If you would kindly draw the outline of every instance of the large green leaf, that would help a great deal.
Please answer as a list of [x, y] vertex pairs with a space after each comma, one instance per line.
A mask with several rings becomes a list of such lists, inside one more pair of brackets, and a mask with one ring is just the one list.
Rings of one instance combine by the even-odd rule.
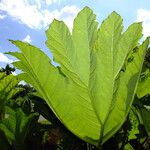
[[[125, 119], [125, 115], [126, 117], [128, 113], [134, 98], [135, 93], [138, 82], [139, 76], [141, 71], [142, 63], [144, 59], [144, 54], [149, 42], [147, 39], [138, 49], [137, 52], [133, 52], [127, 61], [125, 72], [121, 72], [119, 82], [117, 93], [116, 91], [114, 95], [115, 102], [116, 100], [114, 107], [113, 106], [109, 114], [105, 125], [105, 129], [104, 132], [108, 132], [111, 128], [111, 133], [108, 134], [114, 133], [115, 130], [119, 129], [123, 122], [124, 121], [123, 118]], [[106, 138], [107, 140], [107, 136], [111, 136], [106, 134]], [[129, 59], [132, 58], [132, 60]], [[119, 115], [116, 115], [117, 114]]]
[[61, 64], [61, 69], [66, 75], [67, 76], [71, 77], [75, 82], [83, 82], [86, 87], [88, 86], [90, 71], [90, 55], [92, 45], [96, 35], [97, 27], [98, 25], [96, 21], [95, 22], [96, 17], [93, 13], [89, 8], [85, 7], [78, 15], [74, 21], [74, 26], [72, 36], [69, 30], [65, 24], [61, 21], [54, 20], [50, 26], [50, 27], [46, 32], [48, 39], [46, 42], [47, 46], [52, 50], [50, 51], [54, 54], [55, 61]]
[[18, 41], [11, 41], [22, 51], [9, 53], [19, 59], [14, 64], [17, 68], [23, 71], [18, 77], [33, 85], [37, 91], [37, 95], [43, 98], [61, 121], [64, 125], [76, 135], [82, 139], [95, 145], [103, 143], [111, 137], [122, 125], [127, 115], [133, 100], [143, 61], [144, 55], [148, 45], [148, 39], [135, 51], [134, 48], [138, 46], [138, 41], [141, 37], [142, 33], [142, 28], [140, 23], [136, 23], [132, 25], [122, 34], [122, 18], [115, 12], [109, 15], [107, 19], [102, 24], [98, 30], [97, 27], [97, 22], [95, 16], [90, 8], [86, 7], [75, 18], [72, 34], [64, 23], [60, 21], [54, 20], [46, 32], [47, 38], [46, 44], [50, 49], [54, 56], [54, 60], [61, 65], [58, 68], [52, 65], [49, 58], [38, 48], [29, 44]]

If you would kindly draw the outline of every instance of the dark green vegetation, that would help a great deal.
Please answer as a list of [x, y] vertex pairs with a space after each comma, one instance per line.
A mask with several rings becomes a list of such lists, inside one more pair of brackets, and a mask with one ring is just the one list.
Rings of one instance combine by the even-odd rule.
[[[52, 65], [49, 58], [38, 48], [29, 44], [18, 41], [10, 41], [14, 44], [22, 51], [18, 52], [9, 52], [19, 60], [13, 64], [23, 72], [16, 77], [9, 74], [14, 70], [8, 66], [2, 70], [1, 77], [1, 110], [1, 120], [0, 124], [1, 134], [1, 145], [6, 149], [69, 149], [82, 149], [115, 149], [113, 150], [122, 149], [149, 149], [149, 137], [150, 131], [149, 120], [149, 93], [150, 89], [149, 82], [150, 78], [149, 73], [149, 53], [148, 48], [149, 40], [148, 38], [140, 45], [138, 41], [142, 38], [142, 27], [141, 23], [135, 23], [129, 26], [129, 28], [123, 33], [122, 19], [116, 12], [112, 12], [99, 28], [96, 18], [91, 9], [85, 7], [78, 15], [75, 19], [72, 34], [63, 22], [54, 20], [46, 32], [47, 38], [46, 44], [50, 49], [54, 56], [55, 61], [61, 65], [56, 67]], [[23, 80], [33, 86], [18, 84], [19, 80]], [[46, 119], [44, 121], [41, 116]]]

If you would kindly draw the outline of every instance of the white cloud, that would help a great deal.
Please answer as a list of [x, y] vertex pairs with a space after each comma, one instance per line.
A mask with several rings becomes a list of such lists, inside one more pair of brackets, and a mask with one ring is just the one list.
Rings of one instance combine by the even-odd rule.
[[0, 20], [5, 18], [7, 16], [5, 15], [1, 15], [0, 13]]
[[47, 5], [51, 5], [51, 4], [56, 2], [58, 0], [45, 0], [45, 2]]
[[[15, 19], [21, 23], [25, 24], [29, 27], [35, 29], [39, 29], [47, 27], [51, 22], [54, 18], [64, 20], [69, 27], [71, 28], [72, 26], [72, 22], [76, 14], [78, 13], [79, 9], [78, 7], [71, 5], [73, 6], [66, 6], [60, 10], [56, 9], [52, 11], [51, 11], [46, 8], [43, 9], [40, 5], [45, 6], [50, 5], [58, 0], [46, 0], [42, 1], [38, 0], [34, 0], [32, 4], [31, 3], [29, 0], [7, 0], [1, 0], [0, 3], [0, 10], [5, 12], [14, 19]], [[42, 3], [44, 2], [45, 4]]]
[[63, 18], [64, 22], [72, 29], [73, 23], [73, 21], [75, 17], [80, 10], [80, 9], [75, 6], [67, 6], [63, 8], [62, 7], [61, 14], [60, 18], [57, 19]]
[[51, 12], [47, 10], [44, 10], [43, 14], [44, 16], [43, 20], [44, 26], [45, 27], [49, 25], [54, 18], [59, 19], [57, 20], [62, 20], [67, 24], [70, 29], [72, 29], [73, 23], [73, 21], [75, 17], [80, 10], [78, 7], [74, 6], [65, 6], [65, 7], [60, 10], [61, 11], [57, 10], [57, 9]]
[[25, 42], [31, 43], [32, 41], [30, 35], [28, 35], [22, 40]]
[[8, 15], [14, 18], [20, 22], [25, 24], [31, 28], [35, 28], [40, 27], [42, 18], [42, 14], [38, 11], [38, 9], [36, 5], [31, 5], [25, 0], [18, 0], [20, 1], [16, 0], [2, 0], [0, 3], [0, 10], [7, 12]]
[[0, 62], [7, 63], [12, 63], [13, 61], [14, 60], [10, 59], [2, 53], [0, 51]]
[[145, 9], [141, 9], [143, 8], [137, 10], [137, 21], [142, 21], [143, 23], [143, 31], [144, 37], [150, 36], [150, 11]]

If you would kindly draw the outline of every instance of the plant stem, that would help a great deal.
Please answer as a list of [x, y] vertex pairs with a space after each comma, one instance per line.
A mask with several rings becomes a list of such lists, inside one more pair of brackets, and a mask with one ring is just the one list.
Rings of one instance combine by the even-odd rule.
[[98, 150], [102, 150], [103, 149], [102, 144], [102, 140], [104, 128], [104, 125], [101, 126], [100, 136], [98, 144]]

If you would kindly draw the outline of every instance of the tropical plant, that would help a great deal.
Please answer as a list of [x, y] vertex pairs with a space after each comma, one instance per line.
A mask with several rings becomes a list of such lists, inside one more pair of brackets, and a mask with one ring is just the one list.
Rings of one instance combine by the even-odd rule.
[[6, 76], [7, 75], [13, 74], [11, 73], [15, 71], [15, 68], [10, 66], [10, 65], [7, 64], [5, 68], [0, 68], [0, 72], [4, 72], [3, 73], [5, 72]]
[[35, 118], [35, 114], [32, 114], [28, 116], [25, 115], [21, 109], [16, 109], [12, 110], [10, 107], [14, 97], [20, 92], [22, 92], [23, 88], [20, 88], [18, 85], [19, 81], [17, 77], [11, 74], [12, 71], [14, 71], [14, 68], [12, 68], [7, 65], [6, 68], [2, 68], [1, 70], [0, 77], [0, 119], [0, 145], [2, 149], [12, 149], [19, 150], [25, 148], [24, 143], [25, 137], [27, 134], [29, 129], [29, 125], [30, 125], [32, 119]]
[[18, 78], [12, 75], [7, 75], [4, 73], [0, 73], [0, 119], [1, 121], [4, 117], [5, 113], [5, 107], [12, 97], [20, 91], [21, 91], [21, 88], [17, 88], [16, 85], [18, 84], [19, 80], [17, 79]]
[[8, 107], [6, 113], [8, 116], [1, 121], [0, 122], [0, 129], [4, 134], [8, 141], [8, 142], [12, 149], [17, 150], [21, 150], [26, 149], [25, 141], [26, 137], [26, 136], [30, 130], [30, 126], [32, 122], [35, 118], [37, 115], [34, 113], [33, 113], [28, 116], [25, 115], [21, 109], [19, 109], [15, 111], [9, 108]]
[[144, 96], [149, 94], [150, 92], [150, 83], [149, 85], [150, 81], [150, 66], [149, 68], [150, 64], [149, 58], [150, 54], [150, 48], [149, 48], [146, 55], [143, 67], [142, 72], [140, 76], [140, 81], [139, 79], [138, 87], [136, 93], [138, 97], [139, 98], [145, 97]]
[[116, 12], [112, 12], [103, 22], [99, 28], [96, 20], [96, 16], [90, 8], [86, 7], [82, 10], [81, 10], [75, 19], [73, 29], [71, 34], [65, 23], [61, 21], [54, 20], [46, 32], [47, 39], [46, 44], [50, 49], [54, 56], [54, 59], [60, 66], [53, 66], [48, 56], [43, 53], [40, 49], [27, 43], [19, 41], [10, 41], [22, 51], [18, 52], [8, 52], [19, 60], [13, 63], [17, 68], [23, 71], [18, 77], [30, 84], [35, 88], [39, 97], [43, 98], [62, 123], [72, 132], [77, 136], [85, 141], [97, 146], [100, 148], [102, 144], [112, 137], [120, 128], [124, 122], [127, 116], [133, 101], [137, 85], [141, 71], [146, 49], [147, 49], [150, 40], [146, 39], [140, 46], [138, 42], [142, 36], [142, 27], [141, 23], [135, 23], [129, 26], [127, 30], [123, 33], [122, 19]]
[[150, 54], [150, 48], [149, 48], [146, 54], [145, 59], [139, 81], [136, 93], [137, 97], [135, 99], [134, 103], [133, 103], [138, 112], [139, 116], [140, 117], [142, 121], [141, 121], [143, 125], [144, 125], [147, 132], [147, 135], [150, 136], [150, 120], [148, 116], [150, 115], [150, 94], [149, 96], [150, 92], [150, 62], [149, 58]]

